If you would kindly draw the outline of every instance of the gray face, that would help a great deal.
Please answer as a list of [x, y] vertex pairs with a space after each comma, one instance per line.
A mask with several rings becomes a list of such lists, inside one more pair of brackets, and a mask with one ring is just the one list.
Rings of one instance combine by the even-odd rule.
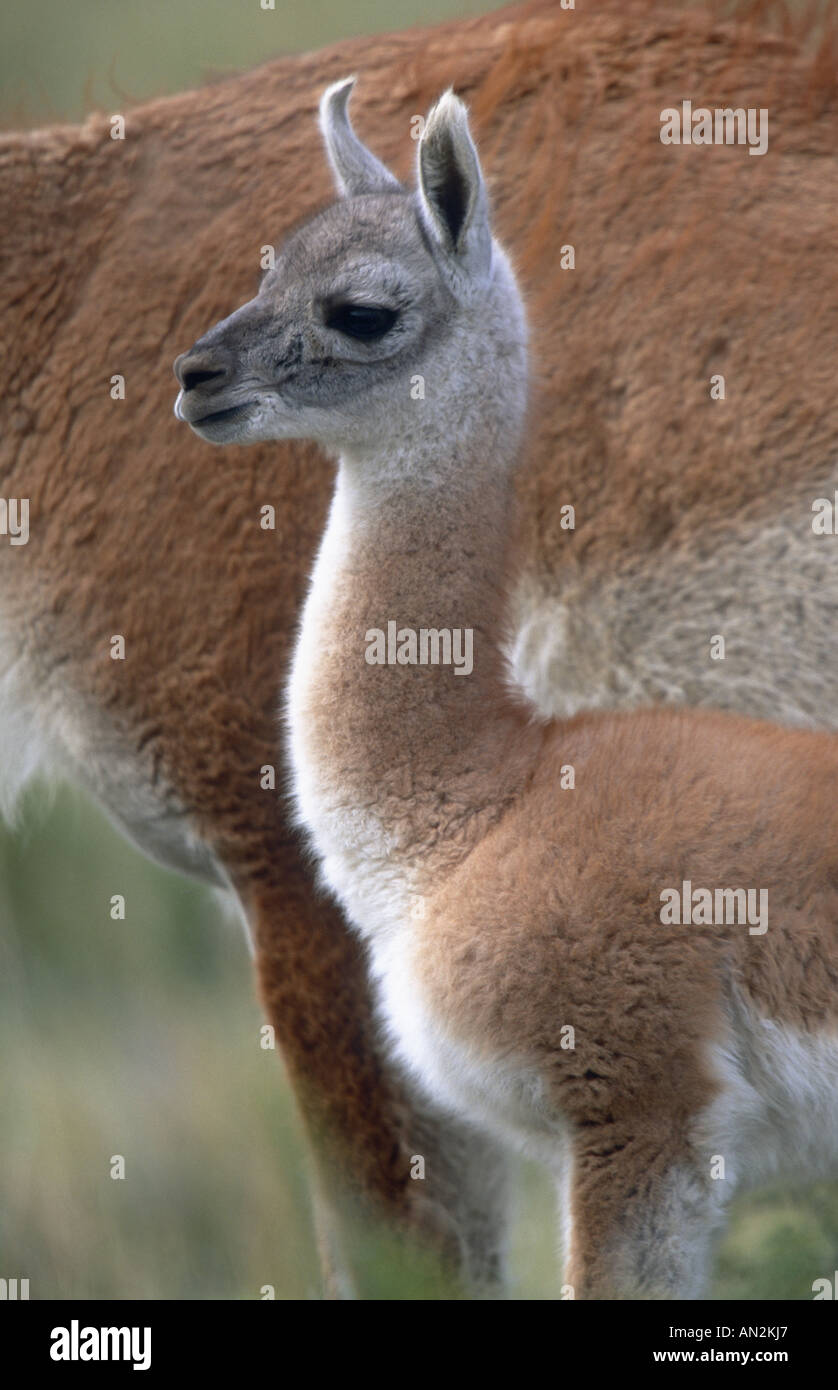
[[174, 412], [208, 442], [225, 443], [296, 437], [313, 438], [338, 445], [368, 437], [377, 414], [384, 420], [398, 398], [408, 398], [411, 375], [422, 372], [432, 346], [437, 362], [456, 328], [458, 304], [440, 275], [418, 217], [415, 198], [404, 191], [350, 197], [332, 205], [294, 233], [280, 253], [275, 270], [266, 273], [257, 296], [212, 329], [174, 363], [181, 389]]

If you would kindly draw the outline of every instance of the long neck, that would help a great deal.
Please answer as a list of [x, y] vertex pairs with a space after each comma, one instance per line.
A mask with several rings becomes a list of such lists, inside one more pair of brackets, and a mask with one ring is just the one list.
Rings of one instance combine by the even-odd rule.
[[500, 407], [461, 415], [456, 433], [423, 426], [395, 452], [342, 457], [329, 522], [316, 567], [291, 686], [290, 713], [299, 805], [323, 856], [326, 876], [347, 900], [340, 858], [360, 853], [369, 876], [376, 860], [417, 892], [441, 869], [467, 852], [503, 810], [525, 775], [525, 747], [535, 735], [506, 693], [502, 655], [505, 561], [511, 517], [511, 469], [518, 431], [513, 409], [505, 419]]

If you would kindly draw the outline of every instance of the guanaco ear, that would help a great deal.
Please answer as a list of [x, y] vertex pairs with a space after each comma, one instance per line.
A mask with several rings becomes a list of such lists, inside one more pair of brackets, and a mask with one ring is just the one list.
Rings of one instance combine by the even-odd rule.
[[321, 129], [330, 163], [334, 173], [339, 194], [344, 197], [399, 190], [402, 186], [392, 173], [359, 140], [349, 121], [347, 106], [356, 79], [352, 75], [329, 86], [322, 96], [319, 109]]
[[443, 262], [459, 281], [483, 281], [489, 277], [492, 255], [492, 244], [487, 193], [476, 149], [469, 130], [467, 108], [449, 88], [441, 97], [429, 113], [418, 149], [418, 193], [421, 217], [435, 245], [443, 254]]

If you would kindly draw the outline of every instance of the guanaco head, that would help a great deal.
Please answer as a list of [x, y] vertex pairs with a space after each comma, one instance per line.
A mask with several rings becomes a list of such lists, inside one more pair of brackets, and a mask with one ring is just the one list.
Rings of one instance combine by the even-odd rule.
[[491, 236], [487, 194], [463, 103], [447, 91], [431, 110], [419, 142], [417, 187], [409, 192], [359, 140], [348, 119], [347, 105], [354, 77], [331, 85], [320, 102], [321, 128], [341, 198], [297, 230], [280, 250], [256, 297], [210, 330], [174, 364], [180, 387], [174, 412], [205, 440], [222, 443], [310, 437], [332, 448], [381, 446], [416, 423], [416, 401], [454, 399], [462, 410], [480, 390], [487, 362], [506, 388], [523, 368], [526, 332], [520, 301], [506, 257]]

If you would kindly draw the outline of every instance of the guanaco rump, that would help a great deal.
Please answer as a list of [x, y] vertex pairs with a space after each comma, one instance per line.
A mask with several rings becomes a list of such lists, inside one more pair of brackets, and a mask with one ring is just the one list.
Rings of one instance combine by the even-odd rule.
[[[169, 365], [177, 352], [253, 291], [263, 249], [330, 196], [311, 118], [324, 85], [352, 69], [363, 72], [358, 128], [398, 168], [413, 117], [450, 83], [467, 96], [489, 167], [500, 239], [514, 246], [539, 347], [533, 428], [515, 485], [520, 504], [522, 569], [512, 600], [515, 677], [546, 715], [672, 700], [834, 728], [836, 679], [834, 538], [811, 533], [812, 501], [835, 494], [838, 205], [830, 170], [838, 142], [834, 60], [791, 20], [779, 36], [766, 23], [625, 0], [570, 12], [546, 1], [450, 25], [345, 43], [127, 111], [124, 141], [112, 141], [110, 119], [0, 138], [0, 183], [4, 192], [2, 496], [31, 499], [29, 543], [1, 546], [3, 659], [0, 692], [4, 804], [38, 768], [78, 778], [148, 854], [233, 890], [250, 923], [261, 989], [318, 1162], [318, 1188], [338, 1267], [364, 1292], [364, 1272], [340, 1208], [404, 1233], [405, 1266], [428, 1239], [471, 1274], [492, 1274], [505, 1206], [501, 1160], [450, 1121], [438, 1122], [391, 1067], [373, 1028], [364, 955], [329, 900], [317, 896], [283, 801], [260, 787], [260, 768], [282, 762], [275, 721], [277, 672], [285, 668], [331, 488], [331, 468], [316, 447], [292, 441], [209, 457], [171, 418]], [[659, 112], [687, 95], [712, 105], [769, 106], [772, 133], [766, 157], [751, 160], [739, 149], [688, 150], [660, 144]], [[125, 633], [127, 661], [107, 659], [111, 633]], [[710, 376], [724, 373], [728, 399], [710, 401]], [[411, 1181], [411, 1154], [427, 1157], [427, 1180]], [[709, 660], [710, 639], [727, 634], [726, 660]], [[260, 528], [263, 504], [275, 507], [276, 531]], [[561, 245], [575, 245], [575, 269], [561, 269]], [[125, 399], [111, 398], [114, 373], [125, 376]], [[575, 506], [575, 530], [560, 524], [563, 504]]]
[[[464, 106], [449, 90], [431, 110], [418, 145], [417, 188], [411, 192], [356, 138], [347, 114], [352, 78], [328, 87], [320, 109], [323, 134], [341, 198], [290, 236], [258, 293], [177, 360], [177, 413], [202, 439], [225, 444], [310, 437], [339, 459], [336, 485], [304, 612], [288, 691], [289, 745], [297, 807], [329, 887], [368, 946], [386, 1028], [398, 1056], [435, 1102], [500, 1141], [539, 1158], [554, 1174], [570, 1232], [565, 1284], [578, 1297], [695, 1297], [705, 1291], [713, 1241], [733, 1193], [788, 1168], [823, 1173], [838, 1164], [838, 749], [832, 737], [719, 714], [660, 710], [548, 720], [511, 685], [500, 650], [506, 626], [512, 476], [524, 431], [528, 379], [525, 310], [509, 261], [491, 232], [488, 197]], [[457, 631], [473, 638], [469, 661], [447, 661], [438, 635]], [[436, 658], [419, 658], [419, 637], [437, 638]], [[383, 632], [395, 626], [398, 650], [385, 659]]]

